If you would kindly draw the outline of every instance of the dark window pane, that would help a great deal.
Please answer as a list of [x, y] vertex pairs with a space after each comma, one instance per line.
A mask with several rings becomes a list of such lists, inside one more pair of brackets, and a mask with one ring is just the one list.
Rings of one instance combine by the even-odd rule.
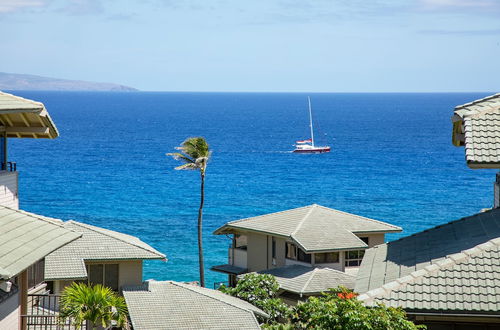
[[298, 257], [297, 259], [304, 262], [311, 263], [311, 254], [308, 254], [304, 252], [304, 251], [299, 248], [298, 249]]
[[339, 261], [339, 253], [337, 252], [332, 252], [330, 253], [326, 253], [326, 263], [338, 263]]
[[105, 276], [104, 285], [110, 288], [115, 291], [118, 291], [118, 279], [119, 265], [117, 264], [106, 264], [105, 267]]
[[89, 268], [88, 275], [89, 283], [93, 285], [98, 284], [103, 284], [103, 265], [101, 264], [97, 264], [95, 265], [89, 265], [88, 270]]

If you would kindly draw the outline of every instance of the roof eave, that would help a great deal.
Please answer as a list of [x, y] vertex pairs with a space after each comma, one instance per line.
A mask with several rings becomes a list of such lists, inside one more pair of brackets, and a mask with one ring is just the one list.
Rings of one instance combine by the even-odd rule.
[[500, 169], [500, 162], [483, 162], [467, 161], [467, 166], [472, 169]]
[[235, 234], [235, 232], [233, 231], [248, 232], [258, 233], [272, 235], [274, 236], [288, 238], [292, 236], [288, 235], [285, 235], [267, 231], [253, 229], [238, 227], [234, 227], [230, 225], [226, 224], [212, 233], [216, 235]]

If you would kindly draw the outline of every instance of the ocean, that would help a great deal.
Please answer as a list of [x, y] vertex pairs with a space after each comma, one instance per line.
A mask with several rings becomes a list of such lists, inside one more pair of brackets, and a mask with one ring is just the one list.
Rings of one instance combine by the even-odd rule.
[[[487, 96], [479, 93], [422, 94], [181, 93], [153, 92], [43, 92], [15, 91], [16, 95], [43, 102], [60, 131], [60, 137], [54, 140], [9, 139], [9, 158], [16, 162], [19, 173], [20, 207], [25, 210], [66, 220], [71, 219], [134, 235], [166, 254], [169, 261], [147, 261], [144, 268], [144, 279], [191, 281], [198, 279], [196, 226], [199, 197], [199, 173], [190, 171], [175, 171], [176, 161], [166, 156], [187, 137], [203, 135], [210, 144], [213, 154], [207, 170], [204, 218], [204, 244], [207, 285], [227, 279], [225, 275], [208, 270], [210, 266], [226, 263], [229, 238], [212, 235], [214, 230], [228, 221], [308, 205], [314, 203], [391, 223], [403, 227], [403, 233], [386, 235], [391, 240], [472, 214], [492, 205], [494, 170], [470, 170], [465, 164], [464, 149], [451, 145], [451, 118], [454, 106]], [[332, 153], [316, 155], [292, 154], [294, 141], [309, 137], [307, 96], [311, 97], [317, 142], [330, 144]]]

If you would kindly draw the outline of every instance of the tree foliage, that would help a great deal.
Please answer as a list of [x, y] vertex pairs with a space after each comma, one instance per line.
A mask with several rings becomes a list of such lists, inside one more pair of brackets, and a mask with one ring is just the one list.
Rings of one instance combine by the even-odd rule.
[[117, 325], [121, 327], [126, 324], [128, 311], [124, 298], [119, 296], [109, 288], [98, 284], [93, 286], [89, 286], [84, 283], [76, 283], [76, 282], [65, 288], [62, 294], [60, 304], [60, 312], [59, 317], [63, 323], [68, 319], [78, 330], [84, 321], [90, 321], [93, 328], [99, 325], [105, 328], [109, 327], [112, 321], [116, 321]]
[[223, 292], [246, 301], [261, 309], [270, 316], [268, 320], [260, 320], [269, 323], [273, 323], [286, 320], [290, 312], [290, 308], [280, 299], [276, 297], [279, 289], [279, 285], [274, 276], [267, 274], [248, 273], [241, 277], [234, 288], [222, 286], [218, 289]]
[[306, 301], [297, 305], [290, 320], [296, 329], [308, 329], [312, 328], [331, 329], [387, 330], [406, 330], [425, 329], [425, 326], [418, 326], [407, 319], [404, 311], [400, 308], [393, 308], [380, 304], [375, 307], [367, 307], [360, 301], [356, 298], [357, 294], [346, 288], [341, 287], [331, 290], [318, 297], [311, 297]]
[[410, 330], [425, 329], [425, 326], [418, 326], [407, 320], [405, 312], [400, 308], [393, 308], [380, 304], [375, 307], [366, 307], [357, 298], [357, 294], [350, 290], [342, 287], [332, 289], [320, 296], [313, 296], [293, 307], [287, 305], [277, 296], [279, 285], [274, 276], [267, 274], [260, 274], [250, 273], [241, 277], [235, 288], [221, 287], [221, 291], [249, 302], [270, 315], [270, 319], [262, 327], [266, 329], [279, 330], [306, 329], [386, 330]]

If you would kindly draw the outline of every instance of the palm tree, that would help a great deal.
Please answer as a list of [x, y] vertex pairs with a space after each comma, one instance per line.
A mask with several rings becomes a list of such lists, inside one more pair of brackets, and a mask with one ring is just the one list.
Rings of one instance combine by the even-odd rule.
[[126, 325], [128, 312], [124, 298], [119, 296], [109, 288], [98, 284], [94, 286], [89, 286], [84, 283], [78, 283], [74, 282], [63, 291], [60, 303], [60, 312], [59, 317], [63, 323], [69, 318], [74, 327], [79, 330], [83, 322], [88, 321], [90, 322], [91, 329], [95, 329], [99, 323], [104, 328], [110, 327], [112, 321], [116, 321], [116, 325], [120, 327]]
[[201, 185], [200, 204], [198, 214], [198, 241], [199, 263], [200, 285], [205, 288], [204, 269], [203, 244], [202, 243], [202, 215], [204, 200], [204, 189], [205, 175], [207, 163], [210, 157], [209, 145], [203, 137], [191, 137], [182, 142], [180, 147], [175, 148], [181, 152], [173, 153], [167, 153], [167, 155], [184, 162], [184, 164], [174, 168], [177, 170], [199, 170], [201, 177]]

